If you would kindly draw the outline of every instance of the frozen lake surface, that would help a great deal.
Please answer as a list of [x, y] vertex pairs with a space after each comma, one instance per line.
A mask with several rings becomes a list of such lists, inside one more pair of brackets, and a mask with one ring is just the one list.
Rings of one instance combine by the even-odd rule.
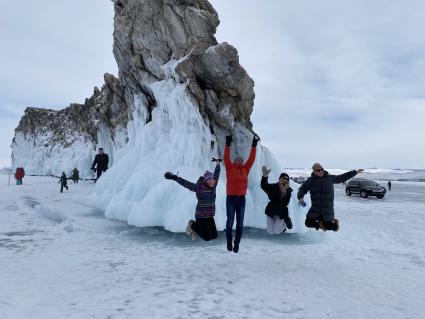
[[[270, 236], [262, 229], [246, 229], [238, 255], [226, 251], [224, 233], [220, 232], [218, 240], [209, 243], [189, 240], [184, 234], [167, 232], [159, 228], [135, 228], [122, 222], [104, 219], [103, 211], [97, 209], [92, 196], [93, 183], [69, 184], [70, 190], [60, 194], [57, 179], [42, 177], [25, 177], [23, 187], [7, 186], [7, 175], [0, 175], [0, 319], [36, 318], [282, 318], [422, 318], [425, 311], [425, 183], [411, 182], [394, 182], [392, 191], [382, 200], [374, 198], [346, 197], [343, 186], [336, 186], [335, 209], [342, 228], [338, 233], [310, 231], [304, 234], [286, 234]], [[264, 207], [258, 207], [258, 214], [264, 214]]]

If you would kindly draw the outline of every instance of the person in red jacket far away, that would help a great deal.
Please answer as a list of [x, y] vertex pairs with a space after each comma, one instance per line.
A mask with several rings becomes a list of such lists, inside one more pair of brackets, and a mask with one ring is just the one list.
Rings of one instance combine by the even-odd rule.
[[[226, 208], [227, 216], [226, 229], [227, 247], [228, 251], [232, 251], [238, 254], [240, 241], [242, 236], [245, 207], [246, 202], [245, 197], [247, 191], [248, 181], [248, 174], [255, 161], [257, 143], [260, 139], [256, 134], [254, 136], [249, 157], [246, 164], [241, 156], [236, 157], [233, 163], [231, 162], [230, 155], [230, 146], [232, 142], [232, 136], [226, 136], [226, 145], [224, 153], [224, 162], [226, 170], [227, 182], [227, 189]], [[236, 233], [234, 243], [232, 246], [233, 235], [232, 230], [236, 214]]]
[[23, 181], [22, 183], [22, 180], [25, 175], [25, 172], [23, 167], [18, 167], [16, 170], [15, 174], [16, 184], [18, 185], [22, 185]]

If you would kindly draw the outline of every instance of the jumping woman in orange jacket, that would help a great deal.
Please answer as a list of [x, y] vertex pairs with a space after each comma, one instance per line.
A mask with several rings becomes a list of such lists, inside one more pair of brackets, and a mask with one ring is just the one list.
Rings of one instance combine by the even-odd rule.
[[[230, 155], [230, 146], [232, 142], [232, 136], [230, 135], [226, 137], [226, 145], [224, 153], [224, 162], [226, 170], [227, 182], [227, 193], [226, 204], [227, 218], [226, 227], [227, 249], [236, 253], [239, 251], [239, 246], [243, 230], [243, 224], [246, 200], [245, 199], [248, 183], [248, 174], [255, 161], [256, 151], [256, 147], [260, 138], [254, 134], [254, 136], [250, 153], [248, 160], [245, 164], [241, 156], [236, 157], [233, 163], [231, 162]], [[232, 232], [235, 216], [236, 214], [236, 233], [234, 243], [232, 246], [233, 235]]]

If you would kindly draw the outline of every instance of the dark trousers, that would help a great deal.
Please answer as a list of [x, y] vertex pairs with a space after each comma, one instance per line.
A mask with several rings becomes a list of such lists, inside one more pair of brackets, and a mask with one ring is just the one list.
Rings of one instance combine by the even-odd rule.
[[61, 183], [61, 187], [60, 191], [62, 194], [64, 186], [68, 191], [68, 186]]
[[321, 215], [319, 218], [312, 218], [306, 217], [305, 223], [306, 227], [313, 228], [315, 228], [317, 231], [319, 228], [319, 224], [321, 220], [326, 230], [331, 230], [336, 231], [337, 229], [337, 228], [336, 224], [331, 221], [325, 221]]
[[191, 227], [196, 234], [203, 239], [203, 240], [208, 241], [216, 239], [218, 235], [217, 232], [216, 225], [213, 217], [208, 217], [210, 218], [196, 218], [196, 220], [192, 225]]
[[97, 177], [94, 182], [97, 183], [95, 182], [99, 179], [102, 174], [103, 171], [104, 173], [107, 169], [108, 168], [102, 169], [98, 168], [96, 169], [97, 175]]
[[226, 223], [226, 234], [227, 242], [231, 244], [233, 235], [232, 232], [235, 216], [236, 214], [236, 233], [234, 241], [235, 245], [239, 245], [242, 236], [243, 230], [243, 226], [245, 207], [246, 201], [244, 196], [238, 196], [228, 195], [226, 199], [227, 222]]

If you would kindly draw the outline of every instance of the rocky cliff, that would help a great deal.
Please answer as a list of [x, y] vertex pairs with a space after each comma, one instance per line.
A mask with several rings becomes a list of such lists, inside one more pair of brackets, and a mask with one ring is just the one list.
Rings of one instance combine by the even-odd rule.
[[[88, 169], [96, 148], [102, 146], [113, 160], [113, 164], [96, 185], [96, 196], [107, 217], [120, 219], [137, 226], [162, 226], [173, 231], [182, 231], [193, 214], [195, 196], [163, 178], [164, 171], [173, 171], [194, 182], [205, 169], [212, 169], [211, 156], [220, 157], [223, 153], [225, 134], [233, 134], [232, 156], [238, 154], [247, 158], [253, 134], [250, 118], [254, 103], [254, 82], [240, 64], [237, 49], [226, 43], [218, 43], [214, 35], [219, 22], [218, 14], [207, 0], [113, 0], [115, 9], [113, 50], [119, 70], [118, 79], [105, 76], [105, 86], [82, 105], [73, 105], [60, 111], [28, 109], [16, 131], [13, 147], [13, 166], [25, 166], [27, 171], [58, 174], [62, 170], [76, 166], [83, 172]], [[278, 174], [280, 169], [271, 154], [260, 145], [257, 152], [257, 160], [251, 172], [245, 224], [263, 228], [264, 218], [257, 208], [264, 206], [266, 199], [259, 186], [261, 165], [265, 163], [273, 168], [273, 174]], [[217, 227], [223, 229], [225, 222], [225, 174], [223, 169], [217, 191]]]
[[16, 129], [12, 145], [12, 162], [14, 167], [23, 166], [29, 174], [50, 175], [58, 175], [63, 171], [71, 171], [74, 167], [78, 167], [83, 176], [91, 176], [90, 169], [91, 161], [97, 145], [103, 145], [109, 152], [125, 147], [127, 136], [128, 110], [124, 98], [124, 89], [117, 78], [106, 73], [104, 77], [105, 83], [101, 89], [95, 88], [92, 96], [86, 100], [84, 104], [72, 104], [61, 111], [37, 108], [27, 108]]

